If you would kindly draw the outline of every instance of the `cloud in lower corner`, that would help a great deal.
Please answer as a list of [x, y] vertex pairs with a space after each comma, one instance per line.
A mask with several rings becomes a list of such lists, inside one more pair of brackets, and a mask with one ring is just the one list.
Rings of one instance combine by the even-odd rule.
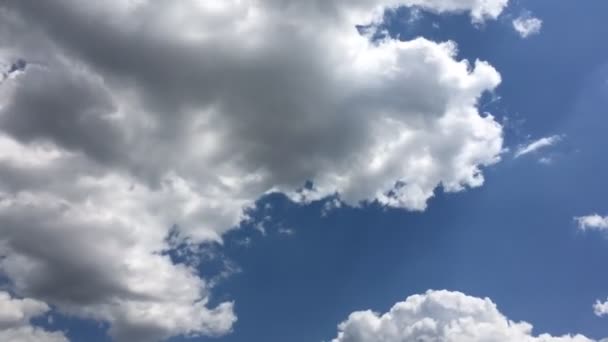
[[489, 298], [479, 298], [466, 295], [460, 292], [430, 290], [425, 293], [408, 297], [405, 301], [397, 302], [387, 313], [378, 313], [371, 311], [359, 311], [351, 313], [347, 319], [338, 325], [338, 335], [331, 342], [389, 342], [412, 341], [443, 341], [447, 342], [482, 341], [518, 342], [522, 341], [537, 342], [591, 342], [596, 341], [581, 335], [573, 335], [553, 336], [549, 334], [534, 335], [532, 331], [533, 327], [530, 323], [512, 321], [499, 311], [496, 304]]
[[29, 298], [16, 298], [4, 291], [0, 291], [0, 341], [7, 341], [40, 342], [69, 342], [63, 332], [57, 331], [49, 331], [39, 327], [32, 325], [31, 320], [47, 313], [50, 309], [48, 305], [40, 301]]

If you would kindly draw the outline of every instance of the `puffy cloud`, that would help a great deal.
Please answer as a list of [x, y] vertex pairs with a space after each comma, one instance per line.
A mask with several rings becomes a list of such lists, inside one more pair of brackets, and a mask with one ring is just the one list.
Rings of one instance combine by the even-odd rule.
[[[357, 205], [363, 201], [376, 201], [388, 206], [422, 211], [438, 186], [450, 192], [483, 185], [482, 167], [498, 162], [503, 145], [502, 128], [490, 114], [480, 114], [476, 105], [480, 96], [500, 84], [500, 74], [485, 61], [458, 61], [455, 42], [436, 43], [422, 38], [404, 42], [387, 38], [374, 42], [359, 33], [355, 25], [377, 23], [384, 9], [401, 5], [416, 6], [439, 13], [468, 11], [474, 23], [499, 16], [508, 0], [475, 0], [239, 1], [235, 0], [181, 1], [106, 1], [93, 4], [72, 0], [45, 2], [26, 0], [0, 3], [0, 60], [12, 77], [3, 78], [0, 94], [0, 266], [20, 295], [41, 299], [70, 314], [110, 322], [110, 333], [118, 340], [145, 341], [177, 335], [219, 335], [230, 331], [236, 319], [231, 301], [208, 307], [211, 286], [193, 268], [173, 261], [166, 252], [175, 246], [166, 238], [173, 226], [181, 238], [190, 242], [221, 241], [222, 234], [246, 218], [243, 210], [266, 192], [281, 191], [300, 203], [338, 194], [341, 204]], [[314, 188], [296, 192], [308, 180], [314, 181]]]
[[423, 341], [464, 342], [469, 341], [524, 342], [589, 342], [594, 341], [581, 335], [566, 335], [557, 337], [546, 334], [536, 336], [532, 335], [532, 325], [525, 322], [513, 322], [499, 312], [495, 304], [488, 298], [480, 298], [469, 296], [459, 292], [453, 292], [445, 291], [428, 291], [424, 294], [410, 296], [405, 301], [397, 303], [387, 313], [381, 314], [370, 311], [361, 311], [352, 313], [347, 320], [340, 324], [338, 335], [332, 342], [384, 342]]
[[556, 144], [562, 140], [562, 136], [558, 135], [552, 135], [554, 136], [544, 137], [539, 139], [531, 142], [529, 144], [521, 146], [516, 150], [515, 154], [515, 158], [517, 158], [537, 151], [544, 148], [552, 146]]
[[[585, 231], [591, 230], [604, 231], [608, 230], [608, 217], [603, 217], [597, 214], [591, 214], [593, 215], [582, 216], [573, 218], [578, 223], [578, 229]], [[605, 303], [597, 300], [593, 307], [594, 314], [600, 317], [608, 315], [608, 298]]]
[[[1, 193], [0, 220], [2, 224], [1, 267], [19, 292], [47, 300], [57, 305], [65, 312], [83, 317], [108, 321], [112, 324], [110, 333], [119, 341], [146, 341], [178, 334], [197, 334], [216, 335], [228, 331], [235, 320], [231, 303], [226, 302], [212, 309], [206, 307], [209, 296], [207, 284], [196, 275], [196, 271], [185, 265], [173, 264], [169, 256], [159, 253], [167, 248], [164, 238], [166, 234], [160, 218], [154, 216], [152, 208], [142, 212], [139, 203], [157, 196], [158, 206], [163, 207], [163, 201], [172, 201], [171, 194], [153, 193], [122, 183], [120, 178], [88, 179], [84, 177], [76, 180], [79, 185], [69, 190], [82, 192], [69, 199], [59, 197], [55, 194], [20, 192], [16, 194]], [[60, 187], [68, 185], [60, 183], [48, 185]]]
[[527, 13], [515, 19], [514, 19], [512, 23], [513, 27], [522, 38], [526, 38], [532, 35], [539, 34], [542, 27], [543, 21], [538, 18], [532, 16], [528, 13]]
[[604, 230], [608, 230], [608, 217], [603, 217], [597, 214], [591, 214], [593, 215], [582, 216], [573, 218], [578, 224], [578, 228], [583, 231], [588, 230], [597, 230], [601, 231]]
[[594, 312], [598, 317], [600, 317], [608, 315], [608, 298], [605, 303], [598, 300], [593, 306]]
[[60, 332], [51, 332], [31, 325], [30, 320], [35, 317], [45, 314], [49, 309], [48, 305], [42, 302], [28, 298], [20, 299], [12, 298], [10, 294], [4, 291], [0, 291], [0, 340], [4, 341], [21, 342], [68, 342], [67, 338]]

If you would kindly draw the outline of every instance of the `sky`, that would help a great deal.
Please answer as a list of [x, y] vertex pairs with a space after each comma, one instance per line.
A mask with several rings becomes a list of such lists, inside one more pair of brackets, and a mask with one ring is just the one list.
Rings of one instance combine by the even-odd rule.
[[608, 135], [608, 45], [601, 43], [608, 34], [605, 18], [608, 3], [590, 0], [325, 0], [303, 2], [294, 0], [110, 0], [97, 4], [71, 0], [0, 0], [0, 341], [213, 341], [316, 342], [489, 341], [571, 342], [608, 341], [608, 205], [605, 194], [608, 187]]

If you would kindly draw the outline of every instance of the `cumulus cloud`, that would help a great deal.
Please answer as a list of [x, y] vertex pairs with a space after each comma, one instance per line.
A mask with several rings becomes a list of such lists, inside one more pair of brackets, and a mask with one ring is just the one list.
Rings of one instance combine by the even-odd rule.
[[522, 38], [526, 38], [532, 35], [539, 34], [542, 27], [543, 22], [539, 18], [533, 17], [529, 14], [525, 14], [515, 19], [514, 19], [512, 23], [513, 27]]
[[[576, 217], [574, 219], [577, 223], [579, 230], [586, 231], [590, 230], [603, 231], [608, 231], [608, 216], [604, 217], [597, 214], [593, 214], [591, 215]], [[599, 317], [608, 316], [608, 299], [604, 302], [598, 300], [594, 303], [593, 308], [594, 314]]]
[[593, 306], [594, 312], [596, 316], [601, 317], [608, 315], [608, 298], [605, 302], [597, 301], [596, 302]]
[[[374, 42], [357, 30], [356, 25], [378, 23], [385, 9], [405, 5], [439, 13], [468, 11], [474, 23], [498, 17], [508, 0], [424, 0], [290, 1], [262, 0], [106, 1], [93, 4], [72, 0], [45, 2], [23, 0], [0, 3], [0, 61], [7, 66], [0, 91], [0, 267], [18, 294], [46, 301], [65, 313], [110, 322], [110, 334], [119, 341], [148, 341], [178, 335], [219, 335], [229, 332], [236, 319], [231, 301], [208, 306], [211, 287], [192, 267], [174, 262], [166, 252], [175, 246], [166, 237], [173, 228], [185, 242], [221, 241], [222, 234], [247, 218], [244, 210], [266, 192], [281, 191], [298, 203], [338, 195], [341, 203], [352, 205], [371, 200], [393, 207], [422, 211], [438, 186], [452, 192], [483, 185], [482, 167], [499, 162], [503, 144], [502, 127], [490, 114], [480, 114], [477, 105], [480, 96], [500, 84], [500, 75], [488, 62], [458, 60], [455, 42], [434, 42], [421, 38], [406, 42], [387, 38]], [[295, 191], [310, 179], [314, 187]]]
[[469, 341], [522, 342], [592, 342], [593, 340], [581, 335], [552, 336], [548, 334], [533, 335], [531, 324], [524, 322], [515, 322], [510, 320], [501, 313], [489, 298], [480, 298], [469, 296], [459, 292], [453, 292], [445, 291], [428, 291], [424, 294], [410, 296], [405, 301], [397, 303], [387, 313], [381, 314], [370, 311], [363, 311], [353, 312], [347, 319], [338, 326], [338, 336], [331, 342], [381, 342], [426, 341], [461, 342]]
[[517, 158], [537, 151], [544, 148], [552, 146], [556, 144], [562, 140], [562, 136], [558, 135], [552, 135], [554, 136], [544, 137], [539, 139], [531, 142], [529, 144], [521, 146], [516, 150], [515, 154], [515, 158]]
[[48, 305], [42, 302], [28, 298], [20, 299], [14, 298], [8, 293], [4, 291], [0, 291], [0, 340], [4, 341], [21, 342], [67, 342], [67, 339], [62, 332], [50, 332], [30, 324], [30, 320], [35, 317], [45, 314], [49, 309]]
[[593, 215], [582, 216], [574, 218], [578, 225], [579, 229], [584, 231], [589, 230], [597, 230], [599, 231], [608, 230], [608, 217], [603, 217], [597, 214], [591, 214]]

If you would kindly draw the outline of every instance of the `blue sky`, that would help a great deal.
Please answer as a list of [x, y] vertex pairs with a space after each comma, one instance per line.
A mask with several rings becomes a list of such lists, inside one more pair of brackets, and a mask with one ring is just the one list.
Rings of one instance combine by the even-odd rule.
[[[337, 325], [357, 311], [370, 309], [381, 314], [409, 296], [432, 290], [458, 291], [475, 298], [489, 297], [508, 320], [528, 322], [534, 326], [534, 336], [544, 332], [552, 335], [581, 334], [595, 340], [608, 337], [608, 318], [594, 314], [593, 303], [608, 298], [608, 272], [604, 269], [608, 254], [608, 241], [605, 228], [582, 230], [575, 218], [592, 214], [607, 215], [608, 155], [603, 148], [608, 145], [608, 45], [603, 42], [608, 34], [607, 13], [608, 3], [597, 1], [512, 0], [496, 19], [472, 25], [470, 13], [437, 13], [408, 7], [386, 12], [379, 30], [386, 29], [390, 38], [408, 41], [420, 36], [434, 42], [452, 40], [459, 46], [456, 59], [485, 60], [501, 74], [502, 82], [491, 92], [484, 93], [478, 106], [479, 112], [491, 113], [502, 127], [504, 139], [499, 162], [482, 167], [485, 180], [482, 186], [467, 186], [460, 192], [446, 192], [439, 186], [423, 211], [388, 205], [372, 198], [357, 208], [346, 204], [327, 210], [337, 195], [301, 202], [280, 192], [260, 196], [239, 229], [217, 229], [221, 243], [178, 227], [178, 236], [190, 236], [194, 252], [181, 245], [168, 244], [164, 253], [175, 265], [195, 260], [196, 274], [211, 283], [206, 308], [233, 301], [236, 321], [216, 336], [183, 337], [183, 331], [157, 331], [169, 341], [265, 341], [329, 341], [338, 335]], [[63, 331], [70, 341], [105, 341], [138, 335], [129, 329], [126, 335], [106, 333], [122, 316], [90, 316], [85, 309], [104, 311], [105, 306], [47, 293], [33, 286], [19, 285], [18, 280], [34, 282], [31, 278], [20, 277], [8, 266], [0, 267], [7, 291], [19, 298], [30, 297], [50, 305], [51, 310], [31, 320], [33, 325], [47, 330]], [[82, 60], [110, 84], [127, 87], [162, 110], [172, 107], [173, 94], [154, 85], [154, 76], [140, 78], [139, 69], [105, 55], [111, 62], [94, 61], [84, 44], [69, 42], [76, 37], [58, 34], [54, 38], [68, 57]], [[113, 150], [89, 148], [89, 141], [77, 134], [45, 132], [43, 128], [11, 132], [12, 126], [0, 120], [0, 128], [18, 141], [29, 144], [35, 138], [19, 138], [19, 134], [45, 136], [62, 148], [91, 155], [95, 164], [122, 171], [123, 157]], [[524, 38], [515, 31], [511, 22], [524, 14], [542, 20], [541, 31]], [[124, 162], [124, 170], [133, 167], [142, 184], [154, 183], [156, 166]], [[554, 143], [516, 158], [516, 151], [544, 137], [557, 137]], [[115, 69], [133, 70], [134, 86], [107, 70]], [[55, 53], [35, 52], [21, 72], [27, 75], [31, 64], [47, 65], [38, 57]], [[170, 97], [165, 104], [155, 95], [159, 89]], [[18, 9], [26, 22], [37, 16], [27, 14], [28, 9]], [[133, 220], [149, 220], [134, 207], [126, 207], [138, 214]], [[142, 340], [157, 333], [143, 322], [140, 328], [152, 330]], [[170, 139], [160, 133], [153, 143]], [[193, 101], [182, 106], [193, 109], [199, 102]], [[172, 205], [159, 201], [158, 211]], [[193, 218], [215, 217], [213, 211]], [[161, 147], [146, 156], [165, 153]], [[11, 216], [0, 211], [0, 221]], [[119, 302], [121, 294], [107, 295]], [[146, 196], [155, 197], [154, 185]], [[182, 148], [179, 144], [169, 146], [166, 150]], [[311, 96], [308, 87], [300, 95]], [[318, 185], [310, 178], [312, 190]], [[172, 79], [172, 86], [183, 85]], [[112, 260], [100, 258], [100, 264]], [[181, 162], [167, 159], [181, 167]], [[225, 107], [238, 111], [242, 107]]]
[[[508, 153], [502, 162], [486, 171], [487, 180], [483, 187], [458, 194], [438, 194], [424, 213], [410, 213], [399, 210], [384, 210], [373, 206], [360, 209], [341, 209], [319, 218], [320, 204], [305, 207], [295, 206], [280, 198], [270, 198], [272, 218], [296, 231], [293, 236], [254, 236], [252, 244], [246, 248], [229, 245], [225, 253], [243, 268], [241, 272], [221, 287], [232, 298], [244, 298], [237, 306], [241, 313], [234, 332], [220, 341], [242, 341], [253, 335], [264, 341], [316, 341], [333, 336], [335, 324], [357, 309], [372, 309], [384, 312], [395, 302], [428, 289], [449, 289], [493, 299], [508, 317], [533, 323], [537, 332], [565, 333], [579, 332], [598, 339], [608, 334], [606, 320], [594, 316], [590, 306], [596, 299], [605, 297], [608, 280], [604, 264], [608, 256], [607, 242], [601, 234], [581, 234], [572, 218], [591, 212], [605, 213], [608, 166], [608, 155], [602, 151], [608, 140], [604, 132], [608, 121], [605, 110], [608, 100], [608, 47], [600, 41], [608, 32], [602, 13], [608, 10], [608, 4], [593, 2], [523, 1], [512, 6], [506, 15], [516, 15], [527, 9], [544, 21], [540, 35], [522, 39], [514, 32], [507, 18], [478, 29], [471, 26], [466, 16], [437, 16], [424, 13], [412, 28], [398, 24], [391, 28], [392, 34], [456, 40], [463, 58], [488, 60], [502, 73], [504, 80], [496, 92], [502, 99], [485, 108], [506, 118], [514, 125], [506, 135], [512, 149], [526, 140], [556, 134], [565, 135], [563, 142], [547, 151], [515, 160]], [[537, 162], [542, 155], [555, 155], [555, 161], [548, 166]], [[439, 23], [439, 30], [428, 26], [428, 21]]]

